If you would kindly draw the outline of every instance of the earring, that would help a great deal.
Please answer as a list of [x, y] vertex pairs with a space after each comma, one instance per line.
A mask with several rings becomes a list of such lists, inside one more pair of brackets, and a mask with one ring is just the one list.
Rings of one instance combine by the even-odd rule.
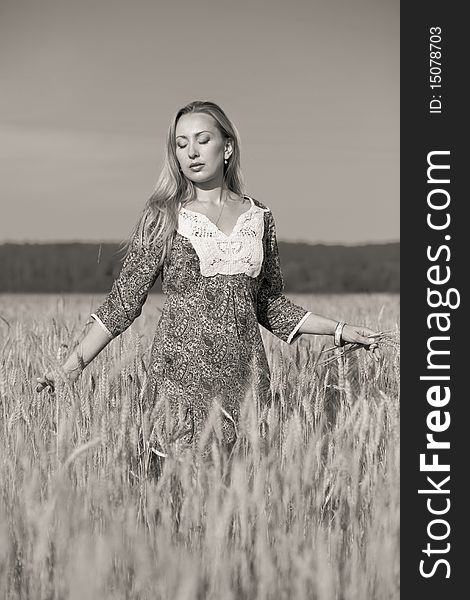
[[225, 165], [229, 164], [228, 163], [228, 159], [226, 157], [224, 160]]

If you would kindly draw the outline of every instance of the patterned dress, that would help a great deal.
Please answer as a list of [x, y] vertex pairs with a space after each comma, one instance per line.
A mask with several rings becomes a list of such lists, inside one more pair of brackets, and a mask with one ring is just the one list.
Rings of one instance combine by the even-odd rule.
[[271, 399], [269, 368], [259, 324], [290, 345], [299, 338], [299, 328], [311, 312], [285, 298], [274, 220], [271, 209], [249, 196], [251, 207], [241, 215], [230, 235], [226, 235], [206, 215], [181, 207], [178, 214], [178, 225], [171, 252], [160, 269], [156, 268], [161, 247], [145, 247], [141, 251], [134, 242], [109, 293], [100, 307], [91, 315], [113, 339], [126, 330], [141, 312], [149, 291], [158, 277], [162, 275], [162, 290], [166, 297], [161, 316], [156, 326], [151, 355], [148, 399], [154, 411], [159, 453], [165, 456], [169, 449], [196, 448], [211, 411], [219, 414], [218, 431], [222, 443], [230, 447], [236, 440], [241, 401], [251, 392], [261, 419]]

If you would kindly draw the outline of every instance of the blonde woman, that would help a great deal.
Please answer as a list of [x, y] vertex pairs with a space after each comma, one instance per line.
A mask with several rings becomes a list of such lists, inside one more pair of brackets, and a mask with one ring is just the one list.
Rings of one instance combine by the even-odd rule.
[[[220, 412], [220, 431], [224, 445], [230, 446], [236, 441], [240, 404], [255, 381], [262, 423], [270, 398], [270, 372], [259, 328], [259, 323], [286, 343], [293, 344], [304, 334], [333, 335], [337, 345], [352, 342], [361, 344], [378, 357], [378, 348], [372, 330], [321, 316], [287, 299], [284, 294], [273, 213], [267, 205], [244, 193], [240, 167], [240, 145], [237, 130], [220, 107], [212, 102], [194, 101], [177, 111], [168, 130], [165, 162], [154, 192], [148, 201], [130, 237], [121, 271], [104, 301], [91, 316], [96, 321], [63, 366], [71, 381], [75, 381], [82, 369], [92, 361], [109, 342], [125, 331], [140, 314], [149, 292], [160, 274], [166, 299], [161, 317], [157, 323], [151, 352], [149, 404], [161, 408], [154, 411], [156, 421], [162, 425], [165, 408], [159, 400], [164, 399], [171, 416], [172, 430], [158, 428], [158, 453], [166, 456], [172, 442], [187, 448], [197, 445], [212, 406]], [[54, 378], [50, 372], [38, 379], [37, 392], [48, 386], [53, 390]]]

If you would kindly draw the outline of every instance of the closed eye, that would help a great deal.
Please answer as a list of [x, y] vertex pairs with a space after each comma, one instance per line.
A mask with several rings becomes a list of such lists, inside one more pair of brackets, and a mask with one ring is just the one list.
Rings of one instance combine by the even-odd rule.
[[[202, 141], [197, 142], [201, 144], [206, 144], [211, 140], [206, 140]], [[177, 147], [181, 149], [185, 148], [186, 146], [186, 144], [184, 145], [177, 144]]]

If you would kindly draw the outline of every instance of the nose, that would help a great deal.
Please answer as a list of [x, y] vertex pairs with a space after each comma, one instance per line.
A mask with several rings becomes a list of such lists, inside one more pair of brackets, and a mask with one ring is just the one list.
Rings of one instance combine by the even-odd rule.
[[199, 156], [199, 154], [195, 146], [195, 145], [190, 142], [189, 144], [188, 142], [188, 157], [191, 159], [196, 158], [194, 157]]

